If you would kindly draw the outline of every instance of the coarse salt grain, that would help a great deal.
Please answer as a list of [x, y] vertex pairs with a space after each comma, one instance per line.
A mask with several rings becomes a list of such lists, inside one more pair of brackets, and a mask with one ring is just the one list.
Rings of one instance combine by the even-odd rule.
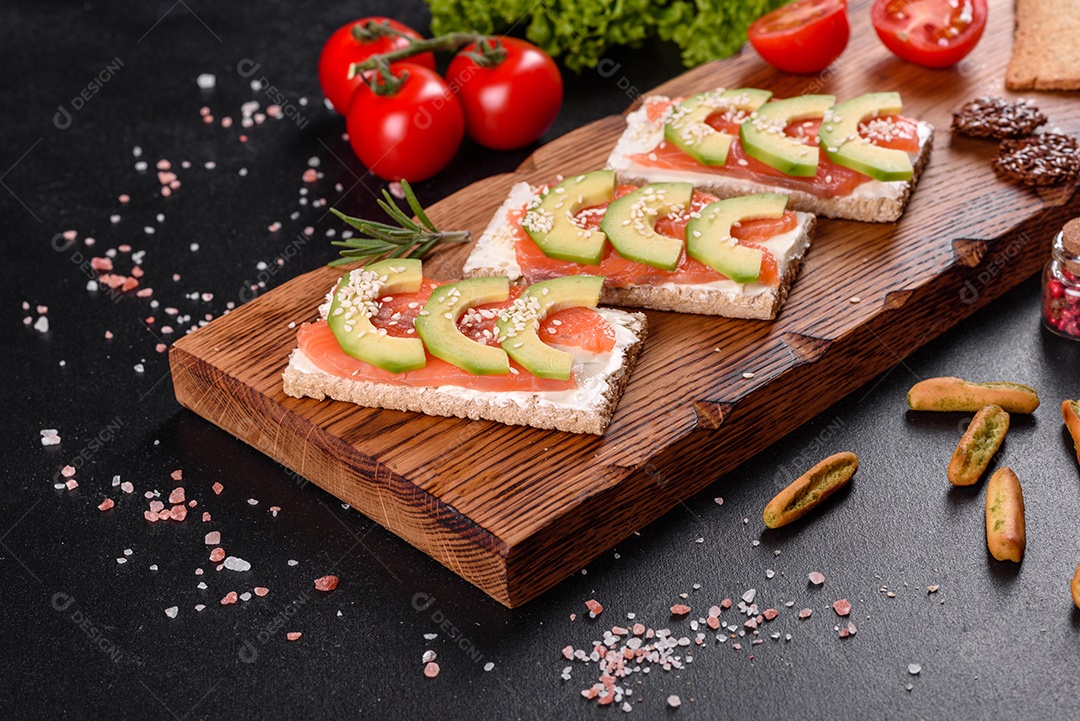
[[233, 571], [242, 572], [250, 570], [251, 564], [244, 559], [234, 556], [228, 556], [224, 561], [224, 566], [225, 568]]
[[213, 89], [216, 85], [216, 77], [214, 74], [206, 73], [202, 73], [197, 76], [196, 81], [199, 88], [204, 90]]
[[332, 575], [328, 575], [319, 578], [314, 581], [314, 586], [318, 591], [329, 592], [334, 590], [337, 588], [339, 581], [338, 577]]
[[286, 632], [286, 639], [291, 642], [299, 640], [303, 634], [300, 632]]
[[819, 572], [814, 572], [808, 573], [808, 578], [810, 582], [816, 586], [822, 585], [825, 581], [825, 576]]
[[213, 531], [206, 534], [204, 538], [205, 545], [216, 545], [220, 544], [221, 540], [221, 535], [220, 531]]
[[269, 593], [269, 589], [265, 587], [256, 587], [253, 589], [256, 596], [261, 597], [265, 597]]
[[164, 610], [165, 614], [170, 618], [176, 618], [178, 614], [178, 606], [172, 606]]

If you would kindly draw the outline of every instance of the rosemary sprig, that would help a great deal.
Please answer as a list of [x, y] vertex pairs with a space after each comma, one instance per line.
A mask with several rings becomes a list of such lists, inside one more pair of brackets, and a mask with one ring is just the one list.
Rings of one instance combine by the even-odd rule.
[[330, 267], [361, 261], [368, 263], [390, 258], [408, 258], [423, 259], [435, 246], [447, 243], [469, 242], [471, 235], [469, 231], [440, 232], [429, 219], [406, 180], [402, 180], [401, 184], [405, 199], [416, 220], [412, 219], [397, 205], [388, 191], [383, 189], [383, 199], [377, 199], [378, 204], [398, 225], [393, 225], [347, 216], [334, 208], [330, 209], [332, 213], [359, 232], [360, 236], [332, 242], [335, 246], [346, 248], [339, 253], [342, 257], [330, 262]]

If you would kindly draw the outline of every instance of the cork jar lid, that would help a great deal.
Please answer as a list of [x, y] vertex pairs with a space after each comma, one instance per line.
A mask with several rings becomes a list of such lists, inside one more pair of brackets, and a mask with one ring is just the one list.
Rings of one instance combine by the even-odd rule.
[[1080, 218], [1074, 218], [1065, 224], [1062, 231], [1062, 247], [1066, 256], [1064, 260], [1066, 268], [1075, 275], [1080, 275]]

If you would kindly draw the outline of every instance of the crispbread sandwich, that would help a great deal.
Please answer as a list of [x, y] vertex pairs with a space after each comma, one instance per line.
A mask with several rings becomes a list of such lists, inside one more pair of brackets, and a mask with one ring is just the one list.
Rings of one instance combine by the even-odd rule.
[[782, 193], [790, 196], [790, 208], [828, 217], [873, 222], [891, 222], [900, 218], [931, 153], [933, 126], [901, 115], [902, 105], [899, 93], [870, 93], [838, 104], [832, 95], [806, 95], [780, 100], [772, 99], [770, 91], [745, 88], [727, 90], [719, 89], [684, 98], [646, 96], [641, 107], [627, 116], [627, 127], [609, 157], [606, 166], [616, 171], [621, 182], [638, 183], [685, 181], [722, 199], [752, 193]]
[[285, 393], [298, 398], [331, 399], [371, 407], [500, 422], [580, 433], [602, 434], [612, 419], [647, 332], [644, 314], [596, 307], [603, 279], [585, 276], [558, 279], [525, 287], [511, 286], [507, 278], [492, 277], [445, 283], [423, 277], [420, 260], [391, 259], [345, 273], [320, 308], [320, 320], [302, 325], [282, 378]]
[[802, 257], [809, 247], [814, 215], [789, 210], [787, 195], [759, 194], [720, 201], [686, 182], [657, 183], [640, 186], [618, 184], [613, 171], [593, 171], [535, 187], [523, 182], [514, 185], [472, 251], [464, 266], [465, 276], [506, 276], [516, 283], [532, 283], [558, 277], [586, 274], [605, 277], [601, 301], [615, 305], [740, 318], [771, 319], [776, 316], [797, 274]]

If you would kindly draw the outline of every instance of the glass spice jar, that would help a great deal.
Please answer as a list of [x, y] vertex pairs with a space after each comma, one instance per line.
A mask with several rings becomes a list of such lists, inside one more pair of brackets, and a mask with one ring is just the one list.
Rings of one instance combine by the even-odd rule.
[[1043, 321], [1047, 328], [1058, 335], [1075, 340], [1080, 340], [1080, 217], [1068, 222], [1054, 240], [1052, 247], [1052, 256], [1045, 268], [1043, 278]]

